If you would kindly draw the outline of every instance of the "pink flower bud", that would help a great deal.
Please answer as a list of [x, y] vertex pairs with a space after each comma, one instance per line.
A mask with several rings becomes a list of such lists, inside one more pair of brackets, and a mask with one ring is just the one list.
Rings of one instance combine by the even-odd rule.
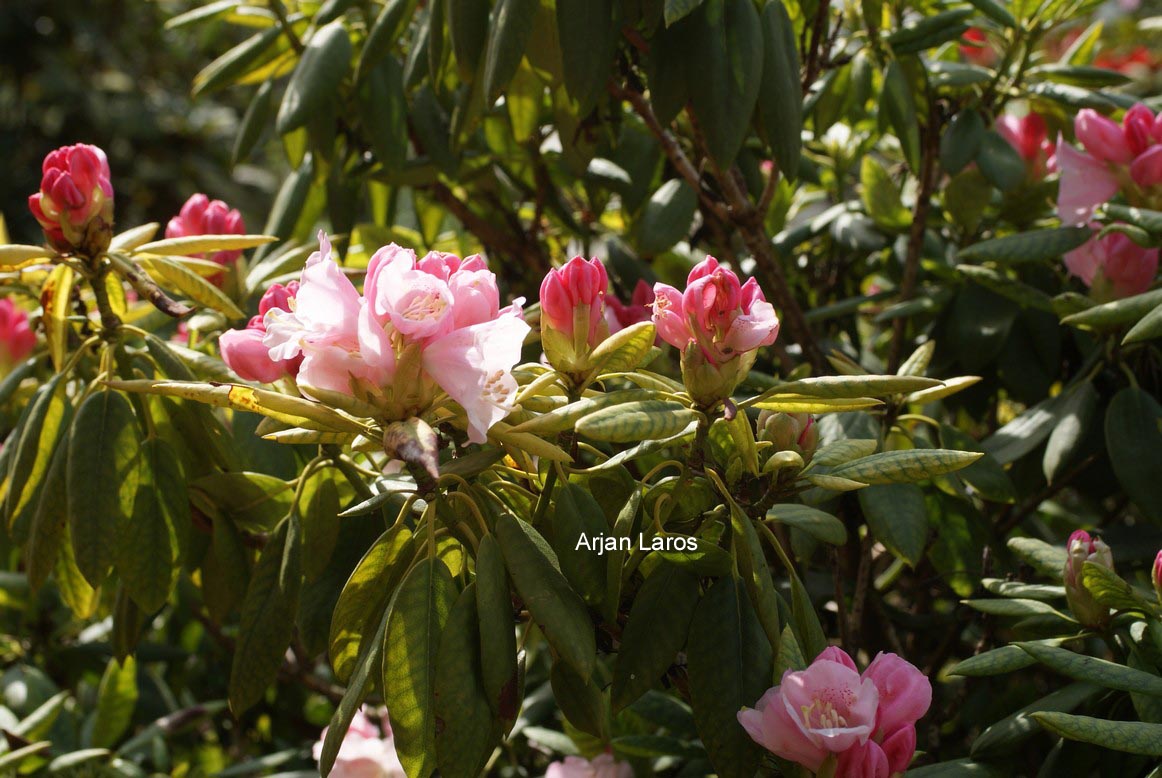
[[891, 772], [889, 759], [880, 745], [874, 741], [870, 740], [864, 743], [857, 743], [840, 755], [836, 767], [835, 778], [889, 778]]
[[564, 372], [573, 373], [583, 371], [587, 366], [589, 353], [608, 336], [608, 325], [605, 314], [605, 301], [608, 284], [608, 276], [600, 260], [574, 257], [563, 268], [550, 270], [542, 282], [540, 290], [542, 342], [551, 365]]
[[29, 207], [53, 247], [62, 252], [79, 251], [87, 255], [97, 255], [107, 248], [112, 235], [113, 191], [107, 158], [100, 148], [85, 143], [59, 148], [47, 155], [43, 163], [40, 191], [29, 198]]
[[1135, 158], [1130, 167], [1130, 175], [1135, 184], [1144, 189], [1148, 189], [1162, 185], [1162, 143], [1151, 147]]
[[650, 320], [652, 312], [650, 306], [654, 298], [653, 289], [643, 280], [639, 279], [634, 289], [629, 304], [624, 304], [613, 295], [607, 295], [605, 299], [606, 309], [606, 319], [611, 333], [615, 332], [640, 322]]
[[1076, 136], [1088, 152], [1098, 159], [1103, 161], [1121, 164], [1130, 162], [1134, 155], [1121, 126], [1089, 108], [1081, 110], [1075, 118], [1074, 126]]
[[1114, 570], [1112, 554], [1108, 546], [1099, 539], [1092, 537], [1085, 530], [1077, 530], [1071, 534], [1066, 546], [1067, 554], [1063, 575], [1067, 601], [1074, 615], [1084, 627], [1100, 627], [1109, 621], [1109, 608], [1099, 604], [1085, 587], [1081, 576], [1084, 564], [1089, 562]]
[[263, 344], [266, 336], [265, 316], [271, 310], [290, 313], [294, 308], [294, 301], [299, 289], [299, 282], [293, 280], [287, 285], [275, 284], [266, 290], [259, 303], [259, 315], [252, 318], [244, 329], [224, 332], [219, 338], [219, 350], [223, 361], [243, 379], [265, 383], [272, 383], [284, 377], [297, 375], [303, 359], [301, 354], [288, 359], [272, 359], [268, 345]]
[[998, 118], [995, 123], [995, 130], [1007, 140], [1026, 162], [1032, 175], [1037, 176], [1043, 175], [1050, 169], [1055, 153], [1055, 145], [1049, 140], [1045, 120], [1038, 114], [1030, 113], [1020, 118], [1007, 114]]
[[30, 328], [28, 314], [9, 298], [2, 298], [0, 302], [0, 376], [6, 374], [14, 366], [25, 359], [34, 349], [36, 340], [34, 332]]
[[932, 688], [928, 678], [913, 665], [895, 654], [880, 652], [865, 671], [862, 677], [872, 680], [879, 693], [879, 707], [877, 712], [876, 731], [881, 735], [893, 733], [901, 727], [911, 726], [927, 712], [932, 700]]
[[881, 746], [888, 762], [889, 774], [893, 775], [905, 773], [914, 756], [917, 744], [917, 734], [914, 724], [901, 727], [883, 739]]
[[[165, 233], [166, 238], [187, 237], [202, 235], [238, 235], [245, 234], [244, 222], [238, 210], [232, 209], [221, 200], [210, 200], [208, 196], [202, 193], [196, 193], [189, 198], [180, 210], [179, 214], [171, 219], [167, 225]], [[206, 258], [224, 267], [232, 267], [242, 254], [241, 250], [224, 250], [212, 254]], [[217, 274], [208, 279], [220, 286], [224, 278], [223, 274]], [[194, 256], [203, 257], [199, 254]]]
[[1066, 268], [1090, 287], [1094, 297], [1100, 300], [1108, 300], [1136, 295], [1146, 291], [1153, 282], [1158, 270], [1159, 250], [1143, 248], [1121, 233], [1111, 233], [1101, 238], [1091, 239], [1077, 249], [1067, 253], [1064, 258]]
[[1160, 603], [1162, 603], [1162, 550], [1160, 550], [1155, 559], [1152, 570], [1152, 579], [1154, 588], [1157, 596]]

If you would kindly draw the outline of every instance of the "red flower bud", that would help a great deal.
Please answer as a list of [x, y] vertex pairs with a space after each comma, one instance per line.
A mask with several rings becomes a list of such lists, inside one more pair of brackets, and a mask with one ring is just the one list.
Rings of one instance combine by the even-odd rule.
[[[172, 218], [167, 225], [165, 233], [166, 238], [186, 237], [201, 235], [224, 235], [245, 234], [245, 226], [239, 211], [231, 208], [221, 200], [210, 200], [208, 196], [202, 193], [198, 193], [191, 196], [182, 207], [178, 215]], [[224, 250], [212, 254], [206, 258], [225, 267], [232, 267], [242, 253], [240, 250]], [[223, 274], [216, 274], [208, 280], [220, 286], [223, 279]]]
[[100, 148], [86, 144], [60, 147], [46, 156], [42, 168], [43, 174], [39, 192], [28, 197], [30, 210], [41, 226], [51, 246], [61, 252], [78, 252], [88, 256], [100, 254], [107, 248], [112, 235], [113, 191], [107, 158]]

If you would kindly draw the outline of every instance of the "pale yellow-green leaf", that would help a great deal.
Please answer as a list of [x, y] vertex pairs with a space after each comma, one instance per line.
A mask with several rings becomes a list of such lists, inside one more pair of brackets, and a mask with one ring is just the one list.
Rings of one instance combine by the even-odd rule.
[[911, 483], [920, 481], [967, 467], [981, 457], [984, 453], [942, 449], [913, 449], [902, 451], [891, 451], [872, 455], [836, 468], [830, 475], [870, 484]]
[[605, 408], [582, 418], [576, 424], [576, 432], [590, 439], [611, 442], [628, 442], [660, 439], [675, 435], [698, 418], [698, 413], [677, 402], [649, 400], [622, 404]]
[[248, 249], [276, 241], [278, 237], [265, 235], [251, 235], [202, 235], [170, 238], [142, 244], [136, 247], [136, 252], [166, 256], [187, 256], [210, 252]]

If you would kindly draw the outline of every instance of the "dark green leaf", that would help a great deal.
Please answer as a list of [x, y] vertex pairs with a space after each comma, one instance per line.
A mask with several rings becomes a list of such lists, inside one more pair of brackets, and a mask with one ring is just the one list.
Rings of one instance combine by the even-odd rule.
[[537, 0], [499, 0], [493, 10], [490, 32], [484, 60], [483, 85], [486, 104], [493, 104], [504, 91], [517, 71], [532, 33]]
[[479, 620], [482, 683], [489, 704], [503, 731], [508, 732], [516, 718], [521, 704], [518, 693], [517, 649], [512, 598], [501, 549], [493, 535], [487, 535], [481, 539], [477, 555], [475, 587]]
[[482, 680], [480, 635], [478, 625], [476, 584], [469, 584], [457, 598], [449, 613], [439, 641], [434, 682], [435, 708], [435, 739], [436, 761], [441, 775], [451, 778], [475, 778], [480, 776], [499, 736]]
[[335, 21], [321, 28], [311, 36], [286, 88], [276, 119], [276, 129], [282, 135], [304, 126], [327, 104], [334, 99], [340, 84], [348, 71], [352, 54], [351, 42], [342, 21]]
[[888, 484], [869, 487], [858, 492], [859, 501], [873, 535], [893, 553], [915, 567], [922, 558], [927, 542], [929, 528], [926, 506], [922, 489], [913, 484]]
[[171, 447], [160, 438], [149, 438], [141, 444], [139, 459], [141, 486], [134, 503], [132, 517], [125, 526], [116, 545], [116, 567], [129, 595], [149, 615], [166, 603], [176, 582], [180, 566], [181, 535], [188, 533], [190, 525], [189, 499], [180, 462]]
[[763, 66], [758, 104], [764, 133], [780, 172], [789, 180], [795, 180], [798, 176], [801, 147], [802, 117], [802, 92], [798, 47], [793, 24], [782, 1], [766, 3], [761, 12], [761, 22], [763, 38]]
[[1110, 402], [1106, 412], [1105, 433], [1107, 450], [1118, 481], [1141, 511], [1155, 521], [1162, 520], [1162, 483], [1157, 464], [1157, 452], [1162, 451], [1162, 406], [1144, 390], [1136, 387], [1127, 387], [1118, 392]]

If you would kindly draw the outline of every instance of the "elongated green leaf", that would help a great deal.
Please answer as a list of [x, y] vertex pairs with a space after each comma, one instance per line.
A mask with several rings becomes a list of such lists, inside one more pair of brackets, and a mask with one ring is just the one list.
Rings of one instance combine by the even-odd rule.
[[50, 463], [59, 441], [66, 432], [73, 417], [73, 409], [65, 391], [66, 381], [58, 374], [39, 390], [28, 411], [28, 415], [10, 445], [15, 446], [7, 473], [8, 485], [4, 506], [9, 534], [20, 543], [28, 536], [29, 527], [44, 490], [55, 488], [47, 479]]
[[273, 107], [273, 80], [266, 80], [255, 93], [249, 104], [236, 134], [231, 159], [232, 165], [237, 165], [247, 157], [268, 125]]
[[1109, 568], [1089, 562], [1084, 562], [1081, 573], [1082, 585], [1099, 603], [1114, 610], [1130, 610], [1149, 614], [1157, 612], [1157, 606], [1136, 592], [1133, 587]]
[[282, 135], [306, 125], [313, 115], [334, 97], [349, 68], [352, 51], [350, 40], [342, 21], [335, 21], [321, 28], [311, 36], [288, 84], [276, 120], [276, 129]]
[[818, 449], [812, 458], [812, 462], [816, 465], [825, 466], [836, 466], [874, 454], [879, 443], [873, 439], [841, 439], [828, 444]]
[[1124, 752], [1149, 756], [1162, 756], [1162, 724], [1108, 720], [1057, 712], [1038, 712], [1030, 715], [1045, 729], [1062, 737]]
[[2, 244], [0, 248], [0, 272], [11, 272], [52, 256], [53, 252], [46, 248], [41, 246], [14, 244]]
[[687, 654], [691, 700], [697, 729], [717, 774], [726, 778], [751, 778], [758, 769], [761, 752], [738, 722], [737, 713], [743, 706], [753, 706], [769, 686], [773, 659], [772, 649], [738, 580], [728, 576], [718, 580], [706, 591], [694, 612], [687, 644]]
[[444, 563], [438, 559], [421, 559], [404, 578], [393, 602], [384, 644], [382, 689], [390, 714], [398, 754], [406, 772], [419, 778], [427, 778], [436, 767], [435, 750], [436, 718], [433, 700], [437, 668], [437, 652], [443, 630], [457, 595], [454, 581]]
[[115, 659], [110, 660], [100, 682], [97, 693], [97, 707], [94, 715], [91, 745], [97, 748], [105, 748], [112, 747], [126, 731], [131, 721], [138, 697], [135, 659], [130, 655], [121, 664]]
[[507, 569], [517, 590], [533, 618], [542, 629], [550, 643], [565, 660], [570, 662], [582, 678], [588, 678], [593, 671], [596, 649], [592, 622], [580, 597], [568, 584], [550, 547], [532, 527], [505, 513], [496, 522], [496, 537], [502, 551]]
[[357, 93], [360, 115], [377, 160], [387, 169], [398, 169], [406, 161], [408, 146], [407, 123], [407, 103], [404, 89], [402, 66], [394, 56], [385, 56], [380, 63], [369, 71], [363, 80]]
[[1094, 233], [1090, 227], [1060, 227], [1022, 232], [983, 241], [964, 247], [957, 252], [958, 261], [991, 261], [1011, 264], [1041, 261], [1058, 258], [1087, 242]]
[[274, 242], [278, 239], [269, 235], [199, 235], [169, 238], [140, 245], [133, 249], [134, 253], [150, 254], [162, 256], [181, 256], [188, 257], [212, 252], [248, 249]]
[[668, 669], [685, 644], [692, 617], [699, 598], [698, 580], [695, 574], [669, 562], [662, 562], [651, 573], [637, 593], [625, 627], [613, 674], [612, 699], [614, 711], [624, 709], [649, 690]]
[[856, 376], [826, 376], [803, 379], [784, 383], [764, 392], [752, 400], [744, 401], [742, 405], [749, 406], [760, 400], [776, 399], [785, 395], [832, 399], [881, 397], [895, 394], [916, 392], [942, 386], [939, 380], [918, 376], [876, 375], [860, 375]]
[[980, 149], [976, 157], [978, 168], [987, 180], [1002, 191], [1009, 191], [1019, 186], [1026, 176], [1026, 167], [1023, 159], [1006, 139], [994, 130], [988, 130], [982, 136]]
[[1040, 573], [1056, 580], [1061, 580], [1067, 556], [1064, 546], [1054, 546], [1034, 538], [1015, 537], [1008, 540], [1006, 546]]
[[919, 171], [921, 155], [919, 124], [911, 86], [903, 69], [897, 61], [892, 60], [884, 72], [883, 83], [883, 90], [880, 101], [880, 108], [899, 141], [909, 167], [914, 171]]
[[739, 573], [752, 603], [754, 611], [771, 646], [779, 645], [781, 628], [778, 599], [763, 547], [751, 519], [731, 500], [731, 524], [734, 553]]
[[670, 401], [638, 401], [605, 408], [582, 418], [575, 424], [578, 434], [594, 440], [613, 442], [626, 442], [662, 439], [675, 435], [697, 419], [697, 413], [679, 403]]
[[578, 420], [600, 409], [634, 401], [654, 400], [658, 398], [658, 393], [650, 390], [627, 389], [604, 393], [592, 397], [588, 397], [541, 414], [512, 428], [513, 432], [532, 433], [542, 435], [549, 435], [572, 429]]
[[1051, 434], [1071, 393], [1078, 390], [1074, 388], [1042, 401], [1005, 425], [982, 443], [982, 448], [989, 453], [1002, 465], [1015, 461], [1036, 448]]
[[278, 56], [280, 50], [277, 44], [282, 33], [280, 27], [271, 27], [256, 34], [235, 46], [205, 67], [194, 77], [192, 92], [194, 96], [229, 85], [248, 72], [263, 65]]
[[[567, 662], [559, 660], [553, 663], [550, 675], [551, 686], [555, 700], [568, 722], [582, 732], [602, 740], [609, 740], [609, 707], [606, 696], [598, 685], [598, 673], [587, 680], [581, 678]], [[598, 664], [594, 669], [603, 674], [605, 669]]]
[[1126, 387], [1117, 393], [1110, 402], [1106, 412], [1105, 427], [1106, 447], [1118, 481], [1141, 511], [1153, 520], [1162, 520], [1162, 480], [1159, 475], [1155, 453], [1162, 450], [1162, 406], [1144, 390], [1136, 387]]
[[870, 484], [888, 484], [917, 482], [967, 467], [983, 455], [979, 452], [970, 452], [945, 449], [911, 449], [913, 450], [881, 452], [836, 468], [829, 475]]
[[[941, 137], [940, 144], [940, 163], [947, 172], [954, 175], [958, 173], [974, 160], [979, 150], [985, 130], [984, 121], [979, 112], [973, 109], [964, 109], [956, 114]], [[958, 256], [962, 259], [968, 258], [963, 253], [968, 249], [962, 249]], [[948, 202], [950, 188], [946, 192], [946, 206]]]
[[121, 542], [119, 535], [130, 521], [139, 485], [138, 434], [133, 410], [125, 396], [116, 391], [98, 391], [88, 396], [78, 411], [72, 427], [72, 439], [85, 444], [70, 446], [67, 468], [68, 508], [70, 531], [77, 568], [94, 588], [100, 586], [117, 556], [117, 544]]
[[1044, 615], [1061, 615], [1057, 609], [1045, 602], [1033, 599], [1018, 599], [999, 598], [995, 599], [975, 599], [965, 600], [964, 604], [980, 612], [992, 615], [1008, 617], [1026, 617]]
[[[833, 545], [841, 545], [846, 543], [847, 535], [845, 527], [839, 519], [826, 512], [804, 505], [787, 503], [774, 506], [766, 514], [766, 518], [798, 529], [823, 542]], [[866, 441], [874, 444], [875, 441]]]
[[1005, 674], [1036, 664], [1036, 660], [1018, 646], [1009, 645], [987, 651], [963, 660], [958, 663], [949, 670], [949, 674], [971, 677], [986, 677]]
[[517, 71], [532, 33], [537, 0], [499, 0], [493, 11], [490, 33], [484, 61], [483, 86], [486, 102], [491, 105], [503, 92]]
[[389, 611], [385, 609], [378, 621], [378, 626], [361, 645], [348, 686], [330, 721], [319, 757], [319, 768], [321, 776], [329, 775], [355, 713], [359, 710], [372, 678], [381, 675], [384, 641], [389, 619]]
[[173, 287], [199, 304], [220, 312], [232, 320], [243, 319], [245, 315], [230, 298], [214, 285], [181, 264], [165, 257], [148, 255], [139, 255], [137, 259], [141, 266], [159, 282]]
[[176, 582], [180, 566], [181, 534], [189, 532], [190, 512], [186, 483], [178, 457], [166, 442], [158, 438], [150, 438], [142, 443], [138, 457], [141, 486], [134, 502], [132, 515], [116, 544], [116, 567], [129, 596], [149, 615], [166, 603]]
[[565, 85], [571, 97], [577, 101], [579, 115], [586, 115], [602, 94], [612, 68], [616, 39], [614, 24], [614, 0], [558, 0], [556, 4], [557, 25], [560, 32], [561, 52]]
[[498, 734], [482, 679], [480, 638], [478, 624], [476, 585], [470, 583], [459, 595], [447, 616], [447, 622], [440, 637], [435, 666], [434, 692], [435, 738], [436, 761], [441, 775], [451, 778], [475, 778], [480, 775], [498, 739]]
[[293, 426], [315, 429], [344, 431], [360, 434], [366, 431], [360, 423], [322, 404], [272, 391], [235, 384], [201, 383], [173, 381], [146, 380], [110, 381], [109, 386], [124, 391], [142, 392], [192, 400], [217, 406], [258, 413]]
[[352, 572], [337, 601], [332, 616], [329, 637], [329, 657], [337, 678], [343, 682], [348, 680], [357, 666], [357, 661], [380, 618], [385, 612], [390, 599], [412, 560], [413, 540], [411, 530], [401, 525], [386, 531], [368, 550]]
[[780, 172], [791, 181], [797, 179], [801, 147], [802, 121], [802, 94], [798, 47], [793, 24], [783, 2], [770, 2], [763, 7], [761, 13], [761, 26], [763, 38], [763, 65], [758, 103], [764, 133]]
[[643, 207], [634, 229], [638, 250], [645, 255], [662, 253], [687, 236], [690, 230], [697, 207], [697, 195], [681, 178], [674, 178], [663, 183], [650, 197]]
[[516, 641], [512, 600], [502, 552], [494, 536], [487, 535], [481, 539], [477, 555], [475, 587], [479, 620], [481, 663], [481, 679], [488, 703], [505, 734], [510, 729], [517, 716], [520, 707]]
[[1151, 340], [1162, 336], [1162, 305], [1159, 305], [1143, 317], [1127, 332], [1122, 341], [1123, 345]]
[[299, 591], [298, 532], [292, 528], [296, 518], [292, 513], [291, 518], [283, 522], [270, 537], [255, 566], [246, 591], [230, 677], [229, 692], [230, 709], [237, 716], [256, 704], [276, 677], [293, 634]]
[[663, 15], [666, 26], [671, 26], [695, 10], [702, 4], [703, 0], [665, 0], [663, 10]]
[[66, 539], [68, 514], [67, 463], [70, 438], [67, 434], [59, 441], [45, 476], [45, 482], [50, 487], [42, 489], [29, 529], [29, 537], [24, 557], [29, 585], [34, 592], [40, 588], [56, 565]]
[[1162, 678], [1109, 661], [1076, 653], [1067, 649], [1036, 643], [1018, 643], [1020, 647], [1038, 661], [1054, 670], [1075, 680], [1093, 683], [1104, 688], [1144, 694], [1157, 697], [1162, 696]]
[[752, 0], [706, 0], [683, 24], [690, 25], [695, 44], [686, 54], [689, 59], [686, 71], [693, 112], [697, 118], [711, 156], [723, 168], [729, 167], [734, 161], [747, 134], [761, 84], [763, 64], [763, 36], [758, 14]]
[[1011, 752], [1020, 744], [1040, 730], [1032, 714], [1049, 711], [1068, 713], [1099, 693], [1102, 688], [1088, 683], [1075, 683], [1050, 694], [1024, 707], [989, 727], [976, 738], [971, 747], [971, 755], [976, 758], [988, 758]]
[[876, 539], [897, 556], [915, 567], [923, 557], [929, 533], [929, 523], [923, 491], [913, 483], [894, 483], [872, 486], [858, 492], [859, 500], [870, 529]]
[[972, 9], [953, 9], [922, 18], [914, 23], [896, 30], [887, 36], [887, 40], [896, 54], [914, 53], [960, 37], [966, 27], [962, 22], [972, 15]]
[[1054, 310], [1052, 298], [1044, 292], [992, 268], [965, 264], [961, 264], [956, 266], [956, 271], [963, 276], [1008, 299], [1012, 300], [1023, 307], [1050, 312]]
[[555, 509], [552, 516], [552, 533], [554, 548], [563, 572], [575, 591], [579, 593], [588, 606], [601, 611], [604, 603], [607, 573], [605, 557], [592, 551], [589, 547], [589, 539], [603, 536], [609, 529], [600, 506], [591, 493], [577, 484], [567, 483], [559, 487], [555, 493]]
[[1162, 289], [1157, 289], [1137, 295], [1090, 307], [1081, 311], [1064, 317], [1061, 323], [1083, 329], [1100, 331], [1137, 321], [1162, 304]]
[[72, 296], [75, 272], [70, 265], [60, 264], [52, 268], [41, 290], [41, 297], [46, 338], [48, 342], [51, 359], [56, 370], [60, 372], [64, 366], [68, 352], [69, 338], [72, 328], [67, 318], [72, 314]]

